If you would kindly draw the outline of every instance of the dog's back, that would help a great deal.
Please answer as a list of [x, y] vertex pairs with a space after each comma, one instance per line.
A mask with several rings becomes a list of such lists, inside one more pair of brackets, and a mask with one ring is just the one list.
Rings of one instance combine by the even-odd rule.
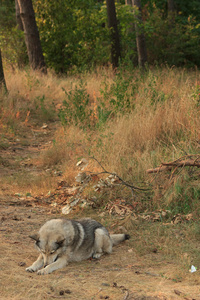
[[73, 247], [72, 251], [73, 253], [71, 257], [71, 261], [78, 261], [82, 260], [87, 259], [93, 256], [95, 252], [96, 242], [96, 232], [98, 232], [98, 230], [102, 230], [104, 234], [105, 235], [109, 236], [109, 234], [107, 230], [103, 225], [96, 221], [92, 219], [86, 218], [88, 219], [81, 219], [77, 221], [73, 220], [71, 221], [74, 229], [74, 235], [73, 244], [72, 242]]

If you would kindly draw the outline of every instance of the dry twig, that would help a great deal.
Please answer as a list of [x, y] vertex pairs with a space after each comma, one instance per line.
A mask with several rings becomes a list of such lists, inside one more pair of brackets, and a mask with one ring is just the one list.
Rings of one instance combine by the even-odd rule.
[[174, 161], [167, 163], [162, 163], [160, 166], [153, 169], [149, 169], [148, 168], [147, 173], [156, 173], [164, 171], [170, 170], [175, 167], [175, 168], [180, 167], [185, 167], [187, 166], [192, 167], [196, 167], [200, 168], [200, 155], [186, 155]]
[[148, 189], [137, 187], [124, 181], [118, 174], [111, 172], [107, 171], [99, 161], [94, 157], [90, 157], [90, 158], [95, 160], [101, 167], [103, 170], [104, 171], [96, 174], [94, 175], [107, 174], [117, 177], [120, 180], [122, 185], [126, 185], [125, 186], [130, 188], [132, 192], [132, 194], [134, 190], [145, 191], [149, 191], [150, 189], [149, 187]]

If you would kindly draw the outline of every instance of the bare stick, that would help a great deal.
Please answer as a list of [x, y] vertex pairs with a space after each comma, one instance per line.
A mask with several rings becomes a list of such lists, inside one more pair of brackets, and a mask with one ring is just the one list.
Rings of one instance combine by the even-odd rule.
[[121, 185], [122, 184], [130, 188], [131, 188], [133, 194], [133, 190], [147, 191], [151, 189], [146, 189], [137, 187], [130, 184], [124, 181], [118, 174], [111, 172], [107, 171], [99, 161], [94, 157], [88, 157], [92, 159], [93, 159], [100, 165], [103, 170], [104, 171], [94, 175], [105, 174], [107, 174], [115, 176], [121, 181]]
[[156, 173], [168, 170], [170, 170], [174, 167], [185, 167], [187, 166], [192, 167], [196, 167], [200, 168], [200, 157], [198, 154], [197, 156], [193, 155], [186, 155], [188, 156], [184, 156], [174, 161], [167, 163], [162, 163], [160, 166], [153, 169], [149, 169], [145, 172], [150, 173]]

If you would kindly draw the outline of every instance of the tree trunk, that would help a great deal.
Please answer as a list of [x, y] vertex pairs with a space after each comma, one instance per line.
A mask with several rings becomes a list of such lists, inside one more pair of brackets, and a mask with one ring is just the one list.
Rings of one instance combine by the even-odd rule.
[[0, 89], [1, 91], [4, 86], [4, 88], [7, 94], [7, 92], [8, 92], [5, 80], [3, 68], [2, 59], [1, 52], [1, 48], [0, 51]]
[[34, 11], [33, 9], [32, 0], [18, 0], [18, 3], [20, 11], [20, 15], [24, 30], [25, 36], [25, 41], [27, 49], [29, 60], [30, 65], [34, 70], [39, 68], [42, 72], [46, 73], [46, 66], [43, 55], [39, 36], [39, 32], [36, 24]]
[[132, 0], [125, 0], [125, 4], [128, 5], [132, 6], [133, 4], [132, 5]]
[[174, 14], [175, 10], [174, 0], [168, 0], [168, 13], [171, 12], [173, 12]]
[[176, 13], [175, 8], [174, 0], [168, 0], [168, 17], [170, 24], [169, 24], [171, 28], [174, 26], [175, 18], [175, 11]]
[[144, 33], [143, 26], [143, 22], [141, 12], [141, 1], [139, 0], [133, 0], [133, 5], [138, 9], [138, 13], [137, 13], [135, 25], [136, 35], [136, 40], [138, 56], [138, 64], [140, 68], [145, 68], [145, 64], [147, 63], [147, 54], [145, 38]]
[[108, 25], [109, 30], [110, 28], [111, 36], [111, 59], [113, 67], [113, 68], [117, 68], [119, 63], [120, 53], [120, 41], [118, 28], [117, 23], [116, 11], [115, 6], [115, 1], [113, 0], [106, 0], [107, 7]]
[[18, 0], [15, 0], [15, 5], [16, 19], [16, 23], [19, 30], [24, 31], [22, 20], [20, 14], [20, 10], [18, 2]]

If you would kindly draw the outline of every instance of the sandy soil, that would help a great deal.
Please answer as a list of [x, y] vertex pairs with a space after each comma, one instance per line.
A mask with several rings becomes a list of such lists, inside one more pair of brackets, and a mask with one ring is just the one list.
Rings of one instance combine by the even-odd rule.
[[[0, 221], [1, 219], [0, 235], [1, 233], [0, 262], [0, 288], [1, 294], [0, 299], [52, 299], [56, 298], [65, 299], [133, 299], [141, 300], [160, 299], [200, 299], [200, 288], [195, 274], [188, 274], [188, 279], [181, 282], [176, 282], [172, 279], [168, 278], [166, 274], [173, 273], [173, 269], [176, 269], [176, 265], [168, 260], [163, 264], [163, 260], [158, 253], [154, 253], [141, 257], [136, 255], [134, 251], [134, 238], [116, 247], [111, 255], [105, 255], [99, 260], [89, 260], [78, 263], [71, 263], [66, 267], [51, 274], [43, 276], [27, 273], [24, 269], [31, 264], [37, 258], [37, 252], [33, 245], [34, 243], [28, 236], [31, 232], [36, 231], [45, 221], [54, 217], [59, 217], [59, 215], [49, 215], [49, 209], [44, 207], [33, 207], [23, 203], [13, 204], [12, 199], [6, 199], [2, 199], [0, 208], [1, 212]], [[194, 277], [191, 281], [191, 275]]]
[[[72, 263], [62, 269], [45, 276], [39, 276], [35, 273], [31, 274], [26, 272], [25, 268], [30, 265], [37, 257], [38, 253], [34, 247], [34, 243], [28, 236], [33, 231], [37, 231], [44, 222], [55, 217], [60, 217], [60, 213], [52, 213], [52, 210], [45, 201], [37, 201], [14, 197], [9, 190], [9, 185], [0, 192], [0, 238], [1, 242], [0, 251], [0, 299], [32, 299], [36, 300], [43, 299], [107, 299], [120, 300], [133, 299], [137, 300], [170, 299], [182, 299], [191, 300], [193, 299], [200, 300], [200, 287], [199, 272], [192, 274], [187, 271], [187, 275], [180, 281], [170, 274], [176, 274], [176, 270], [179, 265], [172, 260], [165, 259], [161, 253], [155, 251], [142, 256], [134, 250], [134, 246], [137, 242], [133, 231], [129, 232], [132, 237], [130, 240], [116, 247], [111, 255], [105, 255], [99, 260], [89, 260], [78, 263]], [[3, 157], [3, 162], [0, 168], [0, 180], [6, 175], [21, 171], [10, 166], [20, 157], [24, 158], [36, 156], [52, 137], [47, 134], [44, 139], [41, 131], [41, 136], [37, 141], [32, 139], [30, 134], [28, 143], [10, 142], [10, 148], [1, 149], [1, 157]], [[30, 173], [38, 171], [36, 166], [30, 166], [28, 163], [26, 167], [30, 169]], [[107, 214], [101, 219], [106, 226]], [[87, 212], [83, 210], [81, 217], [88, 216]], [[98, 211], [94, 211], [92, 215], [93, 219], [98, 214]], [[69, 215], [70, 218], [77, 217], [74, 215]], [[8, 164], [4, 163], [8, 160]]]

